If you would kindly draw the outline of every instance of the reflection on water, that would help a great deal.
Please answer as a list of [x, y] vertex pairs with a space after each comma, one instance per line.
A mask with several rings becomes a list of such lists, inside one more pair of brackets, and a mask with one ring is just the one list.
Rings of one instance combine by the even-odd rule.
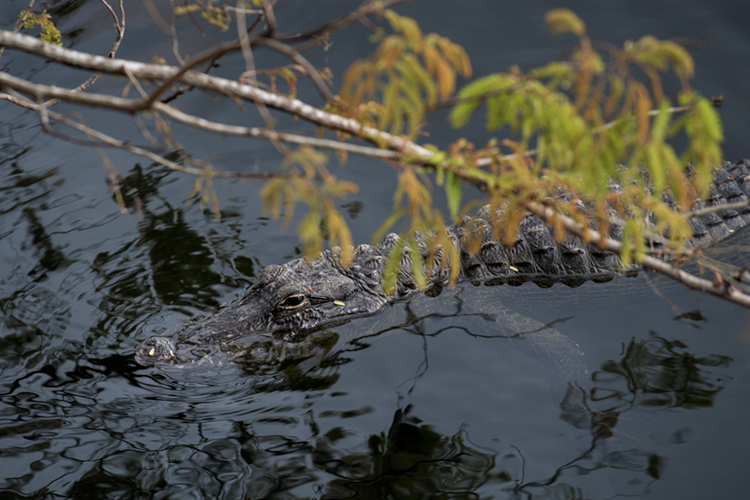
[[[640, 409], [708, 406], [721, 388], [721, 370], [729, 367], [731, 359], [719, 355], [693, 356], [686, 344], [656, 336], [633, 340], [620, 359], [608, 361], [596, 371], [593, 403], [609, 411], [596, 413], [601, 425], [594, 431], [592, 450], [576, 451], [543, 476], [528, 477], [526, 451], [511, 444], [473, 442], [469, 425], [451, 434], [442, 433], [418, 408], [403, 400], [381, 432], [363, 435], [356, 422], [365, 416], [377, 414], [382, 422], [385, 409], [366, 406], [334, 411], [317, 408], [322, 398], [343, 398], [337, 388], [342, 368], [356, 364], [374, 339], [401, 331], [427, 339], [460, 329], [465, 336], [496, 336], [496, 329], [477, 329], [491, 314], [481, 314], [481, 323], [466, 321], [467, 312], [459, 308], [452, 313], [417, 315], [409, 304], [406, 322], [383, 326], [394, 319], [368, 319], [339, 334], [321, 333], [330, 342], [320, 342], [319, 353], [250, 371], [231, 364], [216, 372], [180, 367], [165, 370], [140, 368], [129, 355], [89, 359], [81, 348], [67, 351], [56, 368], [48, 364], [11, 381], [4, 377], [0, 423], [1, 455], [16, 467], [0, 486], [31, 499], [51, 493], [77, 498], [467, 498], [492, 496], [589, 498], [579, 484], [580, 478], [599, 472], [616, 485], [613, 493], [642, 494], [665, 473], [666, 460], [626, 436], [618, 435], [616, 410], [620, 418]], [[409, 389], [409, 395], [417, 389], [430, 362], [426, 351]], [[374, 328], [382, 327], [349, 344], [344, 339]]]
[[[607, 400], [614, 396], [616, 405], [640, 406], [665, 409], [679, 407], [688, 409], [714, 406], [716, 398], [727, 382], [726, 376], [711, 369], [729, 367], [732, 360], [730, 356], [711, 354], [699, 356], [690, 353], [688, 346], [679, 340], [669, 340], [661, 337], [655, 332], [651, 332], [651, 338], [644, 340], [632, 339], [625, 349], [625, 353], [621, 361], [610, 361], [602, 365], [601, 369], [594, 378], [608, 388], [596, 391], [596, 399]], [[630, 393], [629, 398], [623, 398], [624, 393]], [[619, 385], [621, 390], [614, 389]]]

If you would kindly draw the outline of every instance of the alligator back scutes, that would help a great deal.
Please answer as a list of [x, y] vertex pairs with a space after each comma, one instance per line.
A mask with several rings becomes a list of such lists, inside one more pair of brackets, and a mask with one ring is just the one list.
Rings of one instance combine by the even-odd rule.
[[[599, 282], [611, 280], [618, 272], [630, 276], [638, 273], [639, 268], [634, 265], [622, 271], [619, 257], [615, 254], [583, 242], [578, 236], [569, 235], [561, 242], [556, 241], [552, 230], [540, 217], [529, 213], [521, 223], [515, 242], [509, 247], [493, 237], [493, 223], [502, 214], [491, 215], [489, 205], [482, 208], [475, 216], [447, 229], [459, 247], [461, 258], [461, 277], [472, 282], [481, 282], [489, 285], [502, 284], [518, 285], [531, 281], [542, 287], [548, 287], [558, 282], [577, 287], [588, 280]], [[700, 215], [689, 220], [694, 236], [685, 244], [689, 248], [704, 248], [715, 244], [729, 236], [739, 229], [750, 224], [750, 206], [737, 209], [731, 209]], [[697, 202], [696, 209], [740, 202], [747, 203], [750, 196], [750, 160], [743, 160], [734, 165], [727, 163], [717, 171], [707, 200]], [[460, 243], [466, 231], [481, 233], [483, 239], [478, 253], [474, 256]], [[622, 240], [622, 226], [613, 223], [609, 228], [609, 238]], [[648, 246], [658, 252], [664, 246], [658, 237], [646, 240]], [[404, 261], [400, 278], [410, 281], [409, 265]], [[386, 255], [393, 242], [383, 242], [381, 249]], [[439, 272], [436, 280], [445, 279]]]

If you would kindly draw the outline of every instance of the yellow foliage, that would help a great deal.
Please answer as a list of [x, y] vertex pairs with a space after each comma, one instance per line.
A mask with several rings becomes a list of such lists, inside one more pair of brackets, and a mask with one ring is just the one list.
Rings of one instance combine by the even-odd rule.
[[[691, 231], [683, 212], [708, 189], [713, 165], [720, 165], [723, 134], [719, 118], [709, 101], [691, 89], [688, 81], [695, 71], [691, 55], [680, 45], [648, 36], [616, 47], [590, 41], [584, 22], [568, 9], [555, 9], [544, 18], [552, 33], [572, 33], [579, 39], [565, 60], [552, 62], [526, 72], [517, 67], [474, 80], [460, 90], [449, 118], [456, 128], [468, 122], [480, 109], [484, 109], [486, 129], [510, 135], [492, 140], [483, 148], [461, 138], [444, 151], [432, 145], [433, 157], [427, 160], [404, 156], [394, 166], [398, 176], [392, 211], [373, 237], [375, 243], [398, 222], [401, 235], [388, 259], [383, 287], [393, 292], [399, 272], [409, 272], [417, 286], [424, 287], [435, 270], [449, 267], [452, 280], [459, 276], [460, 256], [445, 228], [447, 219], [433, 207], [433, 183], [444, 189], [451, 220], [456, 221], [484, 202], [503, 215], [494, 226], [495, 236], [512, 245], [530, 202], [540, 203], [606, 235], [613, 225], [623, 226], [623, 263], [637, 260], [648, 251], [644, 243], [647, 230], [665, 234], [676, 251]], [[324, 109], [355, 119], [363, 125], [417, 137], [427, 113], [456, 92], [456, 77], [470, 78], [472, 68], [464, 48], [439, 35], [423, 32], [414, 20], [389, 11], [383, 13], [391, 32], [380, 31], [375, 37], [379, 44], [369, 58], [353, 62], [345, 72], [338, 97]], [[296, 204], [304, 201], [309, 209], [296, 227], [307, 258], [323, 248], [325, 238], [345, 265], [351, 260], [351, 235], [334, 201], [357, 191], [357, 186], [337, 179], [326, 169], [327, 158], [307, 147], [289, 153], [283, 164], [284, 176], [268, 180], [261, 192], [265, 212], [291, 225]], [[293, 97], [301, 67], [289, 66], [259, 73], [269, 78], [268, 89], [277, 91], [275, 78], [285, 79]], [[483, 231], [464, 230], [464, 245], [473, 253], [481, 250]], [[463, 203], [462, 181], [482, 189], [485, 199]], [[678, 90], [666, 89], [662, 76], [669, 71], [680, 81]], [[566, 237], [560, 217], [549, 218], [557, 239]], [[679, 153], [670, 142], [677, 135], [687, 138], [687, 147]], [[664, 96], [677, 93], [679, 109]], [[655, 221], [655, 228], [644, 225], [647, 219]], [[339, 152], [339, 161], [343, 163], [347, 154]], [[211, 201], [210, 192], [200, 200]], [[196, 193], [206, 189], [198, 183]]]
[[23, 29], [30, 29], [38, 25], [41, 29], [40, 38], [45, 41], [58, 46], [62, 46], [61, 34], [52, 21], [50, 16], [46, 10], [39, 14], [31, 12], [29, 9], [21, 12], [19, 16], [23, 21]]
[[424, 35], [415, 21], [387, 9], [385, 15], [394, 33], [381, 38], [378, 50], [368, 59], [353, 62], [345, 73], [336, 110], [346, 116], [357, 117], [356, 109], [379, 96], [381, 105], [374, 115], [378, 128], [397, 134], [405, 130], [413, 138], [418, 133], [427, 112], [437, 104], [438, 97], [445, 99], [455, 91], [456, 76], [471, 77], [471, 67], [468, 56], [462, 47], [435, 33]]
[[[510, 129], [518, 140], [493, 142], [482, 150], [450, 149], [447, 164], [461, 167], [450, 171], [486, 190], [490, 203], [503, 207], [506, 244], [510, 243], [523, 216], [526, 202], [541, 200], [587, 226], [587, 218], [593, 216], [600, 231], [607, 235], [612, 209], [624, 220], [624, 262], [641, 257], [646, 251], [644, 239], [646, 212], [653, 216], [658, 231], [668, 235], [673, 245], [679, 246], [690, 232], [684, 213], [699, 195], [705, 196], [711, 179], [713, 167], [721, 164], [722, 123], [709, 101], [690, 89], [687, 80], [693, 75], [694, 65], [689, 53], [676, 43], [646, 36], [636, 42], [627, 41], [621, 49], [599, 44], [610, 59], [606, 60], [587, 37], [584, 23], [568, 10], [558, 9], [547, 14], [546, 22], [553, 33], [572, 32], [580, 38], [567, 61], [556, 61], [525, 73], [515, 66], [506, 72], [485, 76], [466, 85], [459, 93], [459, 101], [451, 111], [450, 119], [456, 128], [466, 123], [484, 105], [486, 109], [486, 127], [491, 131]], [[683, 108], [674, 108], [665, 100], [660, 74], [671, 69], [680, 81], [679, 103]], [[680, 156], [669, 142], [678, 133], [688, 137], [688, 147]], [[476, 167], [475, 159], [478, 154], [490, 155], [495, 161], [484, 169]], [[580, 195], [595, 211], [586, 215], [576, 201]], [[647, 76], [647, 83], [631, 72], [631, 65]], [[559, 222], [552, 221], [558, 238], [564, 233]], [[612, 193], [609, 188], [610, 181], [616, 181], [622, 188]], [[668, 205], [661, 195], [668, 191], [675, 206]], [[570, 202], [561, 201], [560, 192], [566, 193]], [[469, 236], [468, 247], [477, 250]], [[686, 113], [673, 120], [674, 112]], [[686, 170], [687, 163], [692, 163], [692, 173]], [[523, 153], [533, 147], [530, 155]]]
[[197, 4], [187, 4], [180, 6], [176, 6], [173, 10], [174, 15], [178, 17], [184, 15], [200, 11], [203, 8]]
[[339, 257], [344, 265], [348, 265], [351, 260], [351, 234], [342, 216], [335, 206], [334, 201], [357, 192], [359, 188], [351, 182], [338, 180], [326, 168], [327, 156], [308, 147], [303, 147], [289, 153], [286, 157], [282, 166], [285, 177], [275, 177], [266, 182], [260, 192], [264, 212], [275, 218], [284, 215], [284, 223], [287, 227], [293, 220], [296, 203], [303, 202], [309, 206], [308, 212], [298, 225], [297, 230], [302, 244], [305, 257], [310, 258], [322, 250], [325, 231], [330, 246], [340, 245]]
[[552, 10], [545, 15], [545, 21], [550, 31], [555, 34], [570, 32], [580, 37], [585, 34], [585, 25], [582, 20], [569, 9], [560, 8]]

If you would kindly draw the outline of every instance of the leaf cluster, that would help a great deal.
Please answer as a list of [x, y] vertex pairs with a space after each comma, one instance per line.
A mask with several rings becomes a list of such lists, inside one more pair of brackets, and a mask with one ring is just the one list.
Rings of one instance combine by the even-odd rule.
[[[676, 251], [691, 231], [685, 213], [709, 188], [713, 166], [721, 163], [722, 126], [711, 102], [689, 87], [695, 64], [687, 51], [677, 43], [648, 36], [616, 46], [587, 38], [585, 23], [568, 9], [553, 9], [545, 18], [550, 31], [575, 37], [564, 58], [525, 72], [519, 66], [469, 82], [453, 99], [457, 76], [471, 77], [471, 64], [464, 48], [435, 33], [425, 34], [414, 20], [384, 9], [383, 2], [372, 0], [348, 16], [305, 34], [280, 35], [271, 3], [258, 0], [230, 5], [229, 0], [191, 0], [173, 8], [173, 17], [198, 14], [221, 31], [227, 30], [235, 12], [258, 15], [244, 37], [265, 18], [269, 29], [247, 41], [253, 46], [264, 46], [288, 56], [295, 64], [241, 74], [239, 81], [259, 88], [228, 94], [238, 102], [252, 95], [268, 127], [263, 130], [198, 120], [164, 105], [195, 86], [176, 88], [168, 98], [145, 100], [142, 111], [158, 106], [162, 110], [153, 114], [155, 126], [168, 148], [182, 148], [170, 133], [170, 123], [163, 116], [217, 132], [271, 139], [285, 157], [280, 171], [261, 191], [265, 211], [290, 223], [298, 201], [310, 205], [298, 228], [306, 257], [322, 250], [324, 240], [339, 246], [342, 263], [351, 261], [351, 235], [334, 201], [358, 190], [352, 183], [337, 180], [326, 168], [327, 157], [306, 145], [335, 150], [342, 164], [350, 152], [387, 160], [399, 176], [391, 216], [384, 221], [375, 240], [402, 219], [402, 236], [390, 257], [385, 286], [392, 288], [398, 275], [405, 271], [422, 288], [433, 273], [449, 268], [452, 278], [458, 275], [460, 258], [455, 244], [445, 230], [447, 223], [458, 221], [481, 203], [489, 203], [493, 212], [504, 214], [494, 227], [495, 237], [511, 244], [528, 208], [546, 206], [557, 216], [547, 215], [558, 239], [565, 236], [562, 215], [607, 235], [611, 223], [623, 226], [623, 261], [640, 258], [648, 251], [646, 233], [664, 235]], [[332, 99], [325, 83], [331, 84], [330, 72], [314, 68], [302, 54], [354, 19], [375, 13], [382, 15], [388, 28], [377, 28], [372, 38], [378, 45], [368, 58], [354, 62], [344, 74], [339, 94]], [[449, 117], [456, 128], [464, 125], [483, 109], [487, 129], [500, 135], [481, 147], [461, 138], [443, 149], [416, 143], [427, 113], [449, 102], [456, 102]], [[219, 213], [212, 178], [225, 174], [180, 152], [184, 161], [194, 166], [184, 169], [164, 156], [163, 164], [198, 176], [188, 198]], [[271, 130], [270, 108], [300, 117], [337, 134], [337, 141]], [[41, 27], [44, 40], [59, 44], [61, 39], [48, 14], [24, 11], [17, 27]], [[299, 75], [311, 77], [328, 104], [316, 110], [296, 99]], [[432, 206], [435, 186], [445, 189], [450, 221]], [[207, 74], [219, 58], [241, 46], [235, 43], [207, 50], [202, 57], [212, 57]], [[463, 247], [478, 253], [484, 231], [465, 231]], [[474, 185], [484, 193], [484, 200], [462, 204], [464, 184]], [[343, 143], [352, 136], [374, 143], [375, 147]], [[125, 148], [130, 146], [98, 133], [99, 140]], [[279, 97], [279, 79], [289, 86], [287, 97]], [[131, 75], [123, 95], [139, 82]], [[150, 158], [156, 156], [140, 147], [130, 149]], [[74, 100], [84, 102], [93, 97], [83, 93]], [[688, 145], [681, 151], [674, 149], [679, 140]], [[176, 77], [183, 80], [191, 62]], [[307, 146], [288, 151], [287, 144]], [[217, 90], [220, 78], [208, 87]], [[167, 90], [157, 87], [157, 98]], [[250, 3], [262, 9], [247, 10]], [[111, 101], [114, 110], [123, 105]]]
[[45, 9], [42, 13], [35, 13], [29, 10], [26, 10], [21, 12], [19, 16], [23, 22], [22, 27], [25, 29], [31, 29], [38, 25], [41, 29], [40, 38], [45, 41], [58, 46], [62, 46], [61, 34], [52, 21], [50, 16]]
[[[363, 118], [361, 111], [364, 105], [373, 117], [373, 123], [381, 130], [389, 129], [391, 133], [398, 134], [404, 131], [411, 137], [416, 136], [428, 111], [436, 106], [439, 98], [443, 99], [454, 93], [457, 74], [467, 78], [471, 77], [471, 66], [468, 56], [462, 47], [435, 33], [424, 34], [413, 19], [399, 15], [387, 9], [384, 14], [393, 32], [386, 35], [381, 31], [372, 38], [379, 43], [378, 49], [367, 59], [354, 62], [344, 74], [337, 111], [345, 115]], [[378, 99], [378, 106], [370, 105], [371, 99]]]
[[[460, 259], [457, 248], [447, 231], [447, 222], [440, 211], [432, 206], [431, 183], [424, 168], [407, 164], [399, 174], [397, 188], [393, 196], [394, 212], [382, 224], [371, 240], [374, 246], [398, 220], [405, 217], [410, 222], [406, 237], [398, 240], [392, 249], [387, 262], [383, 286], [386, 293], [394, 293], [398, 276], [406, 270], [410, 271], [416, 286], [426, 288], [428, 279], [447, 267], [452, 277], [457, 278], [460, 268]], [[402, 262], [403, 255], [409, 258]]]
[[329, 172], [326, 166], [328, 160], [326, 155], [308, 147], [302, 147], [288, 153], [282, 165], [284, 176], [271, 179], [263, 187], [260, 194], [265, 212], [277, 219], [283, 214], [284, 225], [289, 226], [294, 216], [296, 204], [301, 201], [308, 205], [308, 211], [298, 225], [297, 231], [300, 238], [305, 256], [312, 257], [323, 249], [324, 233], [331, 246], [340, 245], [339, 257], [344, 265], [349, 265], [352, 255], [352, 240], [350, 231], [342, 215], [335, 207], [335, 200], [343, 198], [358, 191], [358, 187], [349, 181], [339, 180]]
[[[481, 203], [476, 201], [462, 206], [462, 182], [481, 188], [494, 213], [504, 214], [493, 226], [496, 238], [512, 245], [530, 202], [542, 202], [583, 225], [607, 234], [613, 222], [623, 227], [623, 263], [648, 253], [646, 233], [666, 235], [676, 251], [691, 233], [685, 214], [699, 196], [705, 195], [711, 180], [713, 166], [721, 163], [722, 130], [718, 116], [709, 101], [690, 88], [688, 81], [695, 68], [691, 57], [681, 45], [647, 36], [617, 47], [588, 39], [584, 22], [569, 10], [557, 8], [545, 17], [552, 33], [572, 33], [578, 38], [565, 60], [554, 61], [526, 73], [517, 67], [475, 80], [461, 89], [450, 116], [453, 125], [460, 128], [484, 106], [487, 130], [508, 134], [480, 148], [461, 138], [444, 151], [434, 146], [431, 160], [404, 155], [397, 168], [398, 184], [393, 201], [393, 211], [373, 237], [374, 243], [402, 218], [405, 227], [390, 256], [384, 286], [390, 290], [407, 264], [417, 285], [424, 288], [431, 273], [449, 266], [451, 276], [456, 279], [460, 260], [455, 245], [445, 231], [446, 219], [433, 206], [433, 184], [444, 188], [452, 221], [458, 221]], [[368, 59], [354, 62], [345, 74], [340, 94], [331, 109], [370, 125], [415, 136], [427, 111], [454, 91], [456, 74], [469, 75], [470, 63], [462, 48], [435, 34], [424, 35], [415, 21], [388, 11], [384, 14], [394, 34], [378, 34], [379, 47]], [[465, 230], [463, 246], [473, 253], [479, 252], [484, 232]], [[566, 236], [561, 218], [548, 220], [560, 240]], [[686, 138], [688, 147], [679, 155], [671, 143], [676, 136]], [[676, 95], [666, 95], [664, 81], [680, 84]], [[302, 240], [313, 242], [311, 231]]]
[[[451, 111], [451, 121], [455, 127], [463, 126], [484, 104], [487, 130], [495, 131], [508, 129], [514, 139], [501, 141], [500, 145], [510, 149], [510, 155], [494, 142], [484, 150], [494, 161], [483, 171], [491, 176], [491, 181], [482, 181], [490, 199], [508, 206], [511, 214], [522, 213], [526, 200], [544, 201], [577, 220], [596, 219], [599, 230], [606, 234], [613, 217], [626, 220], [624, 228], [625, 262], [646, 252], [644, 237], [647, 220], [655, 219], [657, 232], [668, 235], [676, 248], [691, 233], [684, 214], [700, 195], [706, 195], [714, 166], [722, 163], [720, 143], [723, 139], [719, 118], [709, 101], [690, 88], [688, 80], [693, 74], [693, 61], [688, 52], [678, 44], [647, 36], [635, 42], [627, 41], [621, 48], [593, 42], [587, 37], [584, 22], [567, 9], [557, 9], [547, 14], [546, 21], [552, 33], [573, 33], [579, 39], [571, 50], [567, 61], [556, 61], [526, 73], [517, 68], [483, 77], [465, 86], [459, 93], [459, 102]], [[470, 156], [460, 153], [452, 157], [465, 177], [478, 178]], [[662, 73], [670, 71], [681, 85], [676, 98], [664, 94]], [[686, 137], [688, 146], [680, 156], [669, 141], [676, 136]], [[509, 226], [516, 226], [522, 217], [510, 216]], [[614, 180], [622, 189], [614, 192], [608, 187]], [[587, 204], [577, 203], [581, 196]]]

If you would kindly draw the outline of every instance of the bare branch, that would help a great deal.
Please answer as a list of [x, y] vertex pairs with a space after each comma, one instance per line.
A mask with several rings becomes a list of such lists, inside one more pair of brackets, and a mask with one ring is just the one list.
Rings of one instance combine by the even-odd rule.
[[[253, 85], [258, 85], [255, 76], [255, 63], [250, 41], [248, 37], [245, 19], [245, 15], [243, 11], [238, 11], [236, 17], [240, 44], [245, 61], [246, 71]], [[268, 109], [263, 102], [255, 100], [254, 103], [267, 129], [273, 131], [274, 126], [272, 117]], [[277, 140], [276, 141], [275, 136], [269, 138], [272, 144], [282, 156], [286, 156], [288, 152], [285, 146]], [[267, 16], [270, 11], [272, 17], [273, 13], [270, 7], [264, 1], [264, 10]], [[239, 5], [240, 0], [237, 0]]]
[[175, 23], [176, 18], [174, 0], [170, 0], [170, 11], [169, 30], [172, 43], [172, 51], [175, 58], [178, 63], [182, 66], [184, 65], [184, 61], [179, 52], [179, 42], [176, 30]]
[[277, 24], [274, 11], [272, 3], [268, 0], [262, 0], [262, 6], [265, 18], [268, 26], [268, 30], [267, 35], [272, 36], [276, 33], [277, 29]]
[[[152, 105], [151, 109], [184, 124], [212, 132], [230, 135], [260, 138], [347, 152], [381, 160], [397, 161], [402, 155], [396, 152], [344, 143], [337, 141], [303, 136], [296, 134], [277, 132], [267, 128], [245, 127], [221, 124], [181, 112], [177, 108], [157, 101]], [[51, 97], [87, 105], [134, 113], [139, 110], [139, 105], [142, 101], [88, 93], [77, 93], [57, 87], [33, 84], [4, 73], [0, 73], [0, 86], [6, 86], [41, 99]], [[38, 104], [8, 95], [5, 99], [19, 105], [36, 111]]]
[[710, 214], [725, 210], [734, 210], [743, 208], [750, 207], [750, 199], [744, 201], [732, 203], [717, 205], [706, 207], [688, 212], [686, 214], [687, 217], [692, 217]]
[[119, 0], [119, 6], [121, 21], [117, 16], [111, 6], [107, 2], [106, 0], [100, 0], [109, 11], [114, 19], [114, 24], [117, 31], [117, 35], [114, 43], [107, 56], [113, 59], [124, 36], [126, 20], [125, 22], [124, 0]]
[[154, 5], [153, 0], [142, 0], [143, 3], [149, 15], [154, 22], [165, 34], [170, 35], [170, 28], [168, 23], [164, 19], [159, 12], [156, 6]]
[[242, 9], [235, 7], [230, 6], [228, 5], [224, 5], [223, 8], [228, 11], [237, 12], [242, 12], [246, 14], [254, 15], [263, 14], [263, 10], [253, 9]]
[[396, 152], [369, 147], [356, 145], [333, 140], [309, 137], [291, 133], [279, 132], [263, 128], [238, 126], [222, 124], [184, 113], [174, 107], [157, 102], [154, 108], [164, 115], [176, 121], [208, 131], [229, 135], [278, 140], [284, 142], [324, 149], [336, 150], [381, 160], [399, 161], [401, 154]]
[[33, 110], [36, 110], [35, 105], [29, 105], [29, 101], [23, 98], [17, 97], [8, 93], [0, 93], [0, 100], [4, 100], [25, 108]]
[[[316, 124], [345, 132], [391, 149], [415, 156], [420, 160], [428, 161], [435, 153], [407, 139], [380, 131], [375, 128], [363, 126], [355, 120], [326, 112], [298, 100], [265, 91], [249, 85], [244, 85], [237, 82], [171, 66], [150, 64], [91, 55], [52, 45], [28, 36], [0, 30], [0, 44], [35, 54], [76, 67], [99, 70], [116, 74], [125, 74], [126, 67], [137, 77], [162, 80], [177, 80], [203, 89], [215, 91], [253, 101], [261, 101], [267, 106], [292, 114]], [[143, 100], [134, 104], [126, 104], [123, 109], [132, 112], [147, 109]], [[222, 45], [224, 51], [228, 46], [236, 47], [237, 41]]]
[[390, 8], [396, 5], [408, 2], [409, 0], [390, 0], [386, 1], [368, 1], [354, 11], [341, 18], [325, 24], [305, 33], [294, 35], [273, 37], [281, 41], [290, 42], [300, 40], [309, 40], [306, 42], [296, 47], [297, 52], [302, 53], [320, 44], [319, 40], [352, 24], [357, 22], [362, 18], [378, 11]]
[[290, 46], [271, 38], [262, 37], [255, 40], [258, 45], [264, 46], [281, 53], [287, 56], [303, 67], [304, 67], [316, 87], [323, 98], [327, 102], [334, 102], [335, 98], [328, 88], [326, 83], [321, 76], [315, 67], [304, 57], [300, 53]]
[[132, 113], [143, 109], [142, 105], [143, 99], [135, 100], [99, 94], [85, 93], [80, 93], [54, 86], [49, 86], [30, 83], [24, 80], [5, 73], [0, 72], [0, 88], [6, 89], [8, 88], [22, 92], [33, 97], [38, 101], [45, 98], [51, 98], [84, 104], [91, 106], [109, 108]]

